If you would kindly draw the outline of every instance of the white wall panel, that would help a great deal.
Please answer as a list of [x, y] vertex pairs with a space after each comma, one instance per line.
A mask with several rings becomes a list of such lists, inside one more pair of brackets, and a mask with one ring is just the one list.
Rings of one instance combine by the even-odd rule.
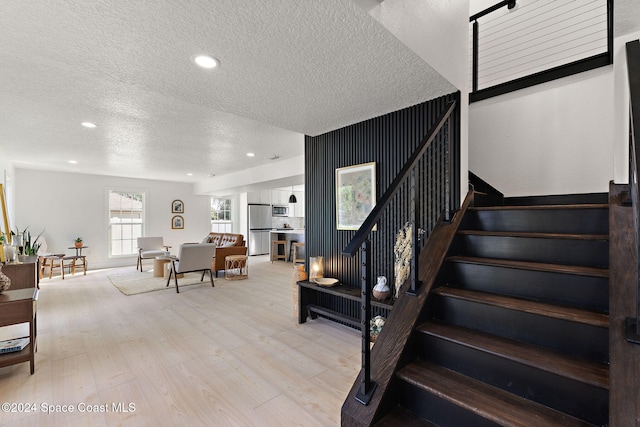
[[[194, 195], [192, 184], [45, 171], [16, 168], [15, 220], [11, 227], [19, 226], [21, 230], [28, 226], [30, 231], [37, 234], [44, 228], [49, 252], [69, 252], [67, 248], [73, 245], [74, 238], [81, 235], [89, 249], [85, 250], [90, 268], [98, 268], [129, 265], [135, 268], [136, 256], [109, 258], [107, 234], [108, 221], [106, 192], [110, 189], [144, 191], [146, 195], [145, 235], [150, 236], [163, 236], [165, 244], [172, 246], [172, 252], [177, 253], [180, 243], [200, 241], [210, 230], [210, 197]], [[177, 198], [184, 202], [185, 210], [183, 214], [185, 228], [181, 230], [171, 230], [171, 202]]]

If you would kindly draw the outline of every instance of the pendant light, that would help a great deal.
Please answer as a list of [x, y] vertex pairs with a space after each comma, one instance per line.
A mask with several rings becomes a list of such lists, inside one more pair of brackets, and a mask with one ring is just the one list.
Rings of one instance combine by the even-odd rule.
[[292, 187], [292, 193], [290, 197], [289, 198], [288, 202], [291, 203], [297, 203], [297, 199], [295, 195], [294, 193], [293, 195], [293, 185]]

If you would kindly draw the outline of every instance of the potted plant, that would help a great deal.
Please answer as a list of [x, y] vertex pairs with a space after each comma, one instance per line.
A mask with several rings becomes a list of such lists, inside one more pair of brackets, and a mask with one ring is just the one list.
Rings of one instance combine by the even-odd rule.
[[83, 239], [81, 237], [77, 237], [75, 240], [75, 247], [78, 248], [83, 247]]

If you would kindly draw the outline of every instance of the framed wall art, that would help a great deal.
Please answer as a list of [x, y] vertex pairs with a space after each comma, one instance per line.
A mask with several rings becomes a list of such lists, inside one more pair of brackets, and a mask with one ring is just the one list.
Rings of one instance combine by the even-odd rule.
[[182, 201], [180, 200], [174, 200], [172, 203], [172, 213], [184, 213], [184, 205]]
[[184, 221], [183, 217], [179, 215], [176, 215], [172, 217], [172, 229], [184, 229]]
[[336, 169], [336, 220], [338, 230], [357, 230], [368, 216], [376, 203], [376, 162], [362, 164]]

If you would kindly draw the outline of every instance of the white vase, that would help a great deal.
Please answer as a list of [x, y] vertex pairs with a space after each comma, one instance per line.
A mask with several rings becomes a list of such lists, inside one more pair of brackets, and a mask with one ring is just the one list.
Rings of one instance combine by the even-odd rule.
[[372, 293], [374, 297], [379, 300], [383, 300], [388, 298], [390, 294], [390, 288], [387, 284], [387, 280], [385, 276], [380, 276], [377, 278], [377, 282], [373, 289]]

